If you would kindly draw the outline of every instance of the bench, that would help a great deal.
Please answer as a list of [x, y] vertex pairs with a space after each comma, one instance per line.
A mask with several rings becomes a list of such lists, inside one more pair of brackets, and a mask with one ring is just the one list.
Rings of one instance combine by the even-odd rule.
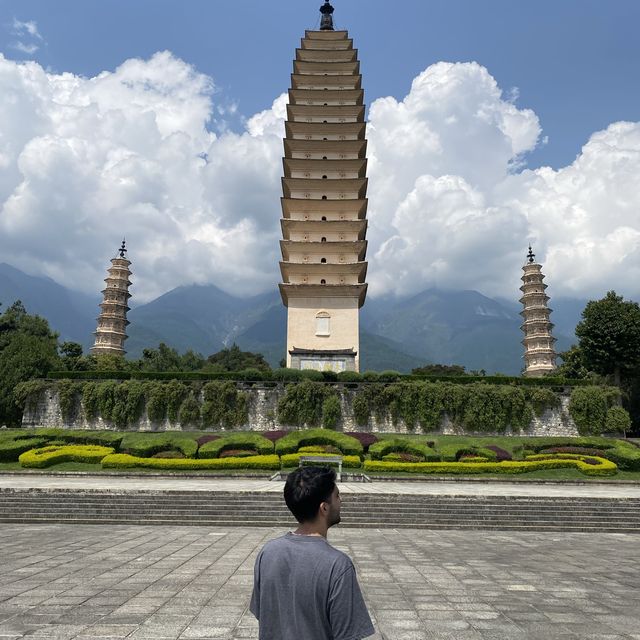
[[320, 456], [307, 455], [299, 457], [299, 466], [303, 466], [303, 462], [328, 463], [336, 463], [338, 466], [337, 480], [340, 481], [342, 473], [342, 456]]

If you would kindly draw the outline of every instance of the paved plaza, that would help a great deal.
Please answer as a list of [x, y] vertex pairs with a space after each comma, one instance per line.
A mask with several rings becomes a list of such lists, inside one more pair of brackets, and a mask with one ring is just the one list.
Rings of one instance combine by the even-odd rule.
[[[371, 529], [336, 529], [330, 531], [330, 542], [350, 555], [358, 568], [361, 584], [376, 627], [376, 640], [469, 640], [640, 639], [640, 537], [622, 534], [569, 534]], [[70, 525], [10, 525], [0, 528], [0, 640], [28, 637], [87, 640], [91, 638], [176, 640], [257, 638], [257, 623], [247, 609], [251, 588], [254, 557], [265, 541], [282, 533], [281, 529]]]

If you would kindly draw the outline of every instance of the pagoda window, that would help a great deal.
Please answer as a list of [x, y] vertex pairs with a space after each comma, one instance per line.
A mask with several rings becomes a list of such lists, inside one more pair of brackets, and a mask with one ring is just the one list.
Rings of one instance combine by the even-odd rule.
[[330, 336], [330, 314], [324, 311], [316, 314], [316, 336]]
[[322, 200], [327, 200], [327, 196], [325, 195], [323, 195], [322, 198]]
[[323, 175], [322, 178], [323, 179], [327, 179], [328, 177], [327, 175]]
[[321, 242], [326, 242], [327, 240], [327, 238], [326, 237], [322, 237], [321, 240]]
[[327, 263], [327, 259], [323, 257], [322, 259], [321, 257], [321, 262], [322, 264], [326, 264]]
[[321, 159], [326, 160], [328, 159], [327, 156], [322, 156], [324, 157]]
[[321, 279], [321, 282], [319, 282], [323, 285], [326, 285], [326, 281], [325, 279]]
[[322, 216], [321, 220], [323, 221], [327, 221], [327, 217], [326, 216]]

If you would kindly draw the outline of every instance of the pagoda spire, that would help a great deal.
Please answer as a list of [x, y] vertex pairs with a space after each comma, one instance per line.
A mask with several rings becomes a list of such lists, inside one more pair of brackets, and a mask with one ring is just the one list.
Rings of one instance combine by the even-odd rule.
[[536, 260], [531, 245], [529, 249], [523, 269], [522, 284], [520, 288], [524, 296], [519, 300], [523, 305], [522, 317], [524, 321], [521, 328], [524, 333], [523, 343], [525, 351], [524, 355], [525, 365], [523, 375], [527, 377], [539, 377], [556, 370], [556, 354], [554, 345], [556, 340], [552, 335], [552, 330], [554, 326], [550, 321], [551, 310], [548, 306], [549, 297], [545, 293], [547, 286], [544, 282], [542, 267]]
[[332, 15], [334, 12], [334, 7], [331, 5], [329, 0], [325, 0], [325, 4], [319, 8], [322, 15], [321, 19], [320, 30], [324, 31], [329, 30], [334, 31], [333, 19]]
[[104, 354], [125, 355], [124, 343], [127, 338], [126, 328], [129, 323], [127, 319], [128, 301], [131, 296], [129, 289], [131, 272], [129, 268], [131, 263], [126, 257], [127, 250], [124, 238], [116, 256], [111, 261], [111, 266], [105, 279], [106, 287], [102, 292], [103, 300], [100, 305], [101, 311], [97, 320], [96, 338], [91, 351], [92, 355]]

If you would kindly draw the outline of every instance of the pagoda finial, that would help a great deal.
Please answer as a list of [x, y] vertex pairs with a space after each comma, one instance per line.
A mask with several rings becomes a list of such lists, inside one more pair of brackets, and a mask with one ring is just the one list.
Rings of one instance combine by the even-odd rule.
[[527, 256], [529, 264], [530, 263], [534, 263], [535, 261], [535, 254], [533, 253], [531, 245], [529, 245], [529, 250]]
[[127, 249], [126, 248], [126, 240], [123, 238], [122, 244], [119, 250], [120, 259], [121, 258], [126, 258]]
[[320, 11], [322, 15], [320, 27], [320, 30], [334, 30], [333, 19], [332, 15], [334, 11], [334, 7], [331, 5], [329, 0], [325, 0], [325, 4], [321, 6]]

